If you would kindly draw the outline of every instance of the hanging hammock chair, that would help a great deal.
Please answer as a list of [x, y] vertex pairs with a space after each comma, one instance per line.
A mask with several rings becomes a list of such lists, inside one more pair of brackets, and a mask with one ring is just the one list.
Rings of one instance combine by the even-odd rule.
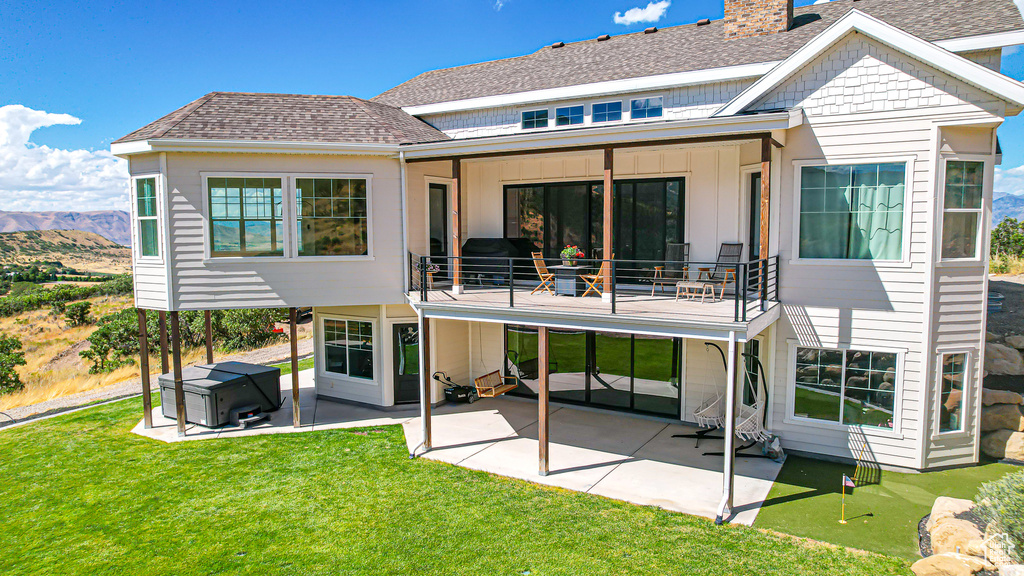
[[708, 378], [711, 371], [711, 357], [710, 348], [714, 347], [719, 353], [722, 359], [723, 366], [727, 366], [724, 353], [718, 345], [710, 342], [705, 342], [705, 355], [703, 384], [701, 403], [692, 413], [693, 421], [702, 428], [693, 434], [677, 434], [672, 436], [676, 438], [693, 438], [697, 440], [694, 447], [699, 447], [700, 439], [721, 439], [721, 436], [712, 436], [711, 433], [725, 426], [725, 395], [723, 390], [715, 389], [709, 394]]

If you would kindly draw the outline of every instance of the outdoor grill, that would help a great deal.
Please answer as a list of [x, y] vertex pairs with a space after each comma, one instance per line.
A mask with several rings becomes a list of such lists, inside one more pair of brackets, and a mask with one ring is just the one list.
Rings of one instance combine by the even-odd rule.
[[[462, 247], [463, 271], [465, 278], [482, 284], [486, 281], [502, 284], [507, 283], [508, 275], [508, 258], [529, 259], [536, 248], [530, 240], [523, 238], [469, 238]], [[532, 264], [526, 260], [515, 262], [515, 271], [517, 278], [523, 274], [523, 267], [529, 267], [532, 271]]]
[[[244, 409], [250, 411], [256, 408], [265, 413], [279, 409], [282, 402], [280, 390], [280, 369], [238, 362], [224, 362], [206, 365], [199, 365], [183, 369], [182, 374], [186, 421], [208, 427], [217, 427], [230, 423], [233, 411]], [[163, 416], [175, 419], [174, 373], [169, 373], [158, 376]]]

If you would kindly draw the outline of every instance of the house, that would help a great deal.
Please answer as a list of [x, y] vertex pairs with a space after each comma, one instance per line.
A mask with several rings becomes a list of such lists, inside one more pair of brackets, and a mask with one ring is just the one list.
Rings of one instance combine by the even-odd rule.
[[[429, 376], [436, 369], [465, 384], [494, 371], [520, 376], [523, 385], [509, 393], [539, 400], [541, 419], [541, 472], [546, 471], [546, 408], [549, 400], [693, 422], [716, 403], [732, 455], [735, 416], [753, 437], [771, 433], [791, 452], [873, 462], [893, 468], [924, 470], [977, 463], [993, 172], [1001, 157], [996, 128], [1024, 107], [1024, 85], [998, 72], [1003, 48], [1024, 43], [1024, 22], [1013, 0], [840, 0], [794, 9], [792, 0], [725, 0], [725, 19], [542, 47], [526, 56], [424, 73], [370, 100], [344, 96], [211, 93], [114, 142], [112, 153], [130, 160], [135, 290], [138, 308], [165, 312], [260, 307], [313, 307], [318, 396], [384, 408], [420, 402], [429, 450], [430, 407], [444, 398]], [[556, 266], [564, 246], [577, 245], [585, 256], [576, 266]], [[535, 290], [542, 280], [529, 253], [542, 251], [552, 287]], [[731, 457], [727, 457], [722, 512], [731, 505]], [[597, 291], [584, 296], [579, 274], [588, 274]]]

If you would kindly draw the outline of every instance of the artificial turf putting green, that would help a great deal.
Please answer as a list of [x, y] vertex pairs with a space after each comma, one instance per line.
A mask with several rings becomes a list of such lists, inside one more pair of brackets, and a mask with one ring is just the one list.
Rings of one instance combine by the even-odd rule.
[[[791, 456], [786, 461], [755, 522], [755, 526], [842, 545], [911, 559], [918, 558], [917, 527], [920, 520], [929, 512], [936, 497], [940, 496], [973, 499], [980, 485], [1020, 468], [992, 462], [976, 466], [916, 474], [905, 474], [875, 470], [857, 469], [853, 466]], [[843, 474], [856, 479], [858, 486], [846, 498], [847, 525], [839, 524], [841, 504], [841, 483]]]
[[[305, 358], [299, 359], [298, 366], [300, 372], [304, 370], [314, 368], [314, 357], [310, 356]], [[291, 361], [281, 363], [270, 365], [271, 368], [277, 368], [281, 370], [281, 376], [291, 374]]]
[[540, 576], [550, 574], [758, 574], [847, 574], [854, 575], [908, 573], [906, 560], [862, 553], [737, 526], [715, 526], [709, 520], [503, 478], [427, 460], [409, 461], [401, 428], [317, 431], [166, 444], [129, 434], [142, 410], [137, 397], [0, 432], [0, 507], [4, 524], [0, 534], [0, 574], [108, 574], [140, 576], [155, 574], [496, 574]]

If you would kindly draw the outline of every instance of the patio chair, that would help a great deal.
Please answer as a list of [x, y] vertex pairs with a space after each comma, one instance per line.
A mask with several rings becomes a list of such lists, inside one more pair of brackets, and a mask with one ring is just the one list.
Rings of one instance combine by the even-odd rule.
[[724, 298], [725, 286], [731, 282], [735, 285], [737, 280], [736, 270], [742, 257], [744, 243], [722, 243], [714, 268], [699, 268], [698, 279], [719, 287], [719, 299]]
[[[596, 274], [579, 274], [580, 278], [586, 283], [587, 287], [582, 296], [586, 296], [592, 292], [601, 295], [606, 288], [604, 285], [604, 275], [609, 265], [609, 261], [603, 259]], [[614, 253], [611, 258], [614, 259]]]
[[530, 292], [533, 294], [539, 291], [547, 291], [550, 295], [555, 295], [554, 286], [554, 274], [549, 272], [541, 252], [533, 252], [532, 255], [534, 265], [540, 279], [541, 283]]
[[660, 285], [664, 293], [665, 286], [673, 286], [680, 281], [688, 280], [689, 243], [667, 243], [666, 248], [664, 266], [655, 267], [655, 273], [652, 282], [652, 296], [654, 296], [656, 288]]
[[[487, 398], [491, 398], [499, 396], [518, 387], [518, 379], [512, 376], [503, 376], [497, 370], [483, 376], [476, 378], [474, 382], [479, 397]], [[505, 383], [510, 380], [512, 383]]]

